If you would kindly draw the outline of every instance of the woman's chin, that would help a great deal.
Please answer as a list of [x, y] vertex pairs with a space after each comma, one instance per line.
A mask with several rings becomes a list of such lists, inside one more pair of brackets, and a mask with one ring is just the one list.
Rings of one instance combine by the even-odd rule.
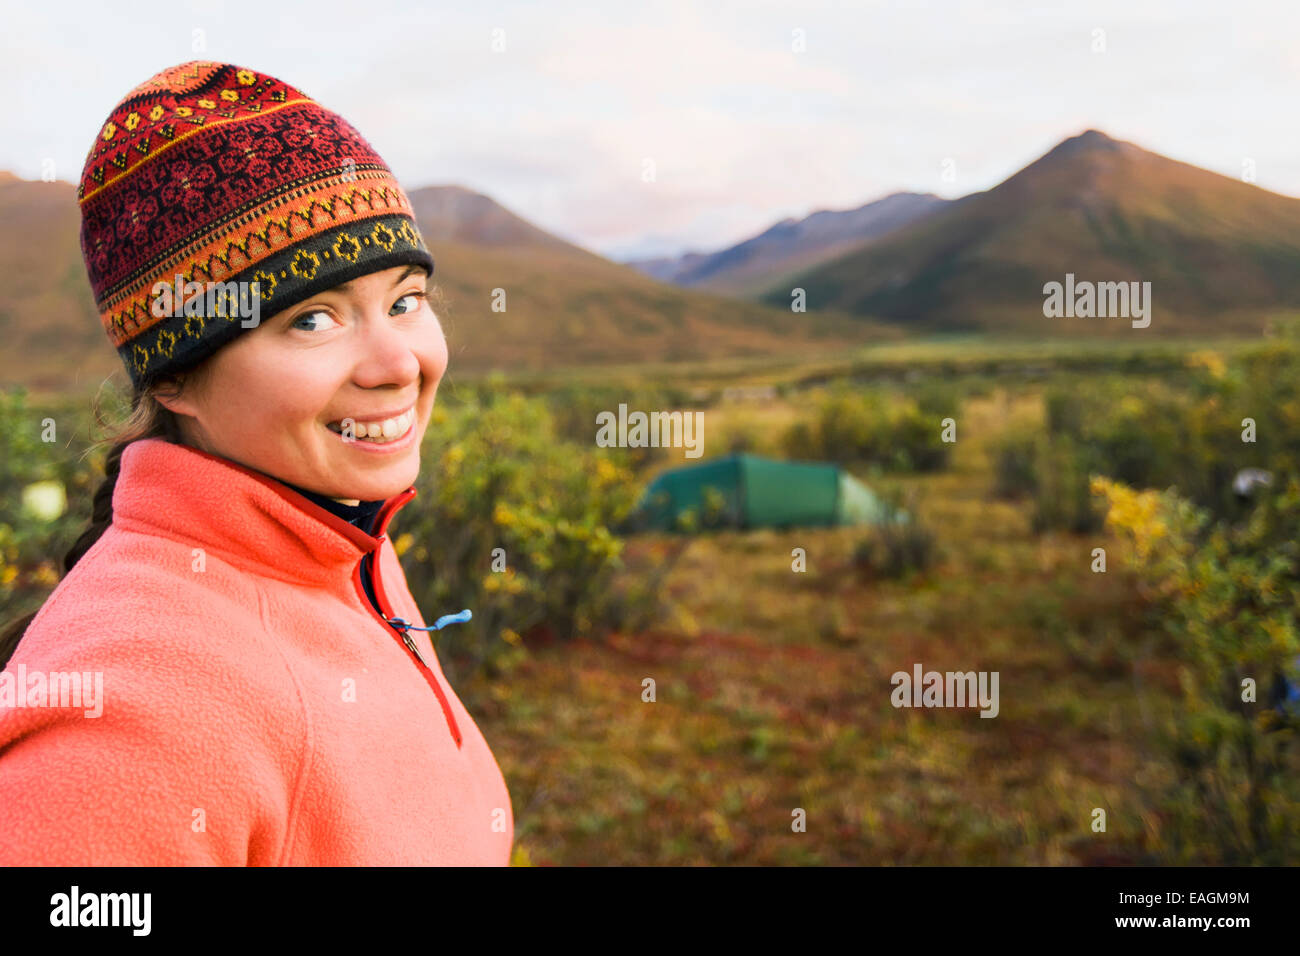
[[411, 462], [393, 462], [390, 467], [382, 469], [384, 474], [357, 475], [357, 480], [346, 485], [347, 494], [340, 493], [337, 497], [366, 501], [385, 500], [401, 493], [414, 484], [419, 471], [419, 460], [416, 456]]

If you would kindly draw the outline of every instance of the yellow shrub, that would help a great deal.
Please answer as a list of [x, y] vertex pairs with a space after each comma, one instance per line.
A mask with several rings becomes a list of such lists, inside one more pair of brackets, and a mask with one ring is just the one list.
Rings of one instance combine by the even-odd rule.
[[1145, 559], [1150, 556], [1157, 542], [1168, 536], [1168, 529], [1162, 517], [1163, 512], [1160, 493], [1153, 490], [1138, 491], [1121, 483], [1098, 475], [1091, 480], [1091, 489], [1094, 494], [1102, 495], [1107, 503], [1106, 528], [1126, 533], [1132, 537], [1139, 557]]

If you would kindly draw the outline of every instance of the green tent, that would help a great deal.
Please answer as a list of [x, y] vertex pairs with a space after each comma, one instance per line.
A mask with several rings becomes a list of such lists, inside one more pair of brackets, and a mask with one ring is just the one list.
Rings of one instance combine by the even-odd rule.
[[880, 523], [887, 520], [887, 508], [876, 495], [837, 465], [828, 463], [777, 461], [741, 452], [728, 456], [666, 471], [653, 481], [627, 523], [627, 530], [680, 530], [693, 514], [696, 528], [787, 528]]

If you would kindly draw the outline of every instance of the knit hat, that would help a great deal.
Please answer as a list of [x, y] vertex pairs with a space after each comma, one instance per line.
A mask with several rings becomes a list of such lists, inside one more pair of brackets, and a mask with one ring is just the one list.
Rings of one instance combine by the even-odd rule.
[[351, 124], [297, 89], [270, 75], [224, 63], [193, 61], [166, 69], [131, 90], [111, 112], [87, 157], [77, 194], [82, 217], [81, 246], [101, 323], [136, 386], [192, 367], [256, 323], [250, 314], [264, 318], [361, 275], [406, 264], [422, 265], [432, 275], [434, 263], [417, 227], [409, 200], [384, 162]]

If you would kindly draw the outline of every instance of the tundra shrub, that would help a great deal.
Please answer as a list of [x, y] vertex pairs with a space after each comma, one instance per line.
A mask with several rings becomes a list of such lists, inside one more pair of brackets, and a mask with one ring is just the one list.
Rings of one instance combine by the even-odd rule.
[[[793, 459], [822, 460], [875, 467], [891, 471], [937, 471], [947, 466], [952, 445], [942, 440], [942, 421], [945, 415], [924, 411], [915, 400], [874, 390], [857, 390], [838, 382], [821, 398], [809, 419], [794, 424], [783, 433], [782, 447], [786, 456]], [[945, 407], [946, 396], [926, 398], [929, 407]]]
[[635, 504], [636, 488], [622, 451], [558, 439], [546, 400], [515, 395], [473, 400], [450, 410], [438, 406], [425, 440], [418, 498], [403, 512], [402, 531], [397, 541], [410, 587], [428, 619], [468, 607], [475, 613], [472, 621], [437, 633], [437, 646], [452, 658], [451, 668], [473, 669], [497, 663], [532, 636], [564, 640], [617, 627], [628, 613], [627, 592], [614, 581], [622, 565], [622, 542], [609, 531]]
[[1286, 682], [1300, 682], [1296, 667], [1300, 639], [1300, 481], [1264, 496], [1243, 524], [1223, 522], [1172, 492], [1139, 491], [1101, 478], [1094, 485], [1108, 503], [1107, 526], [1127, 537], [1154, 616], [1173, 644], [1179, 664], [1180, 699], [1172, 709], [1159, 714], [1158, 752], [1162, 773], [1155, 777], [1164, 857], [1171, 863], [1292, 865], [1300, 856], [1300, 718], [1282, 705]]

